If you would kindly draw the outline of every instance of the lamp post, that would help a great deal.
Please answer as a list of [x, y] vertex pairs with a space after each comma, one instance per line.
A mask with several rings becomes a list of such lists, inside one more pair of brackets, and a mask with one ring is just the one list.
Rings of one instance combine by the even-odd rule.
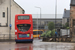
[[[57, 0], [55, 2], [55, 25], [56, 23], [57, 13]], [[56, 29], [56, 25], [55, 26], [55, 31]]]
[[[57, 0], [55, 2], [55, 23], [56, 24], [57, 12]], [[55, 25], [55, 29], [56, 29], [56, 25]]]
[[41, 28], [41, 8], [40, 7], [36, 7], [34, 8], [39, 8], [40, 10], [40, 30]]
[[[55, 32], [56, 30], [56, 24], [57, 12], [57, 0], [55, 2]], [[56, 40], [56, 34], [55, 36], [55, 42]]]
[[[37, 30], [38, 30], [38, 12], [37, 14]], [[37, 31], [37, 35], [38, 35], [38, 31]], [[38, 40], [38, 36], [37, 37]]]

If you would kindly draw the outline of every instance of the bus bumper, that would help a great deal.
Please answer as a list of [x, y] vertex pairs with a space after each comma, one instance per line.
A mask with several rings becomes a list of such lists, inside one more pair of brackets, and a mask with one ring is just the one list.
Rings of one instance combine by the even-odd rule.
[[24, 40], [15, 40], [15, 42], [22, 42], [33, 41], [33, 39], [24, 39], [26, 40], [22, 39]]

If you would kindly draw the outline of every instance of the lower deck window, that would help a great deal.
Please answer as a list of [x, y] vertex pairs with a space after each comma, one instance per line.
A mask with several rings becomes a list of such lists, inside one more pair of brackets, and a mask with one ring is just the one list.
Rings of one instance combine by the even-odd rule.
[[18, 29], [23, 32], [25, 32], [29, 30], [31, 26], [30, 24], [21, 24], [17, 25]]

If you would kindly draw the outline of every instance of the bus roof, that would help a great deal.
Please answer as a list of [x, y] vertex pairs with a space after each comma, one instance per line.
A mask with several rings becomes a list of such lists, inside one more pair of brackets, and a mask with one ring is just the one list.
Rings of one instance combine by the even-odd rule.
[[31, 14], [17, 14], [14, 16], [18, 16], [21, 15], [19, 16], [24, 15], [33, 15]]

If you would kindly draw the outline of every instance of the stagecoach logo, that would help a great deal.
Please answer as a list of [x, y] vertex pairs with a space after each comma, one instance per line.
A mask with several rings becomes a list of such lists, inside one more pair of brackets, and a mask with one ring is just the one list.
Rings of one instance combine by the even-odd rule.
[[25, 33], [24, 31], [23, 33]]

